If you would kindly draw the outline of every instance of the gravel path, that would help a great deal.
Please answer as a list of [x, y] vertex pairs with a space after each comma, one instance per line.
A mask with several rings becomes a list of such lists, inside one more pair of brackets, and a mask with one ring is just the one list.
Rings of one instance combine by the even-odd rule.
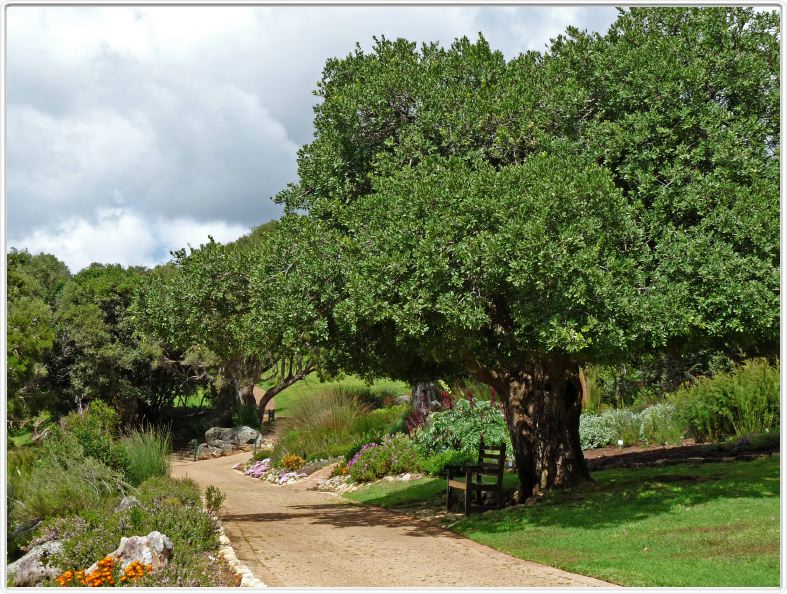
[[353, 505], [337, 495], [307, 490], [327, 473], [321, 471], [296, 484], [280, 486], [247, 477], [231, 469], [233, 465], [249, 458], [249, 453], [198, 462], [173, 461], [172, 476], [191, 478], [203, 488], [212, 484], [226, 494], [222, 517], [224, 528], [239, 558], [268, 586], [328, 587], [489, 586], [495, 587], [554, 586], [567, 587], [612, 586], [602, 581], [511, 557], [442, 529], [383, 509]]

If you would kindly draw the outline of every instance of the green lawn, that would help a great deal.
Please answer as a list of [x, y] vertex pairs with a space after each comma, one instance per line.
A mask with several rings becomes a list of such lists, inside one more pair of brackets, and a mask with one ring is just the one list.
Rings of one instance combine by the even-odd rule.
[[[304, 379], [294, 384], [279, 394], [275, 398], [277, 416], [287, 416], [289, 410], [296, 401], [309, 396], [316, 392], [335, 387], [363, 388], [368, 386], [363, 380], [354, 376], [347, 376], [338, 381], [320, 382], [317, 374], [313, 373]], [[410, 394], [410, 387], [403, 382], [388, 380], [379, 380], [372, 385], [372, 390], [381, 390], [392, 391], [398, 394]], [[268, 388], [271, 384], [259, 383], [262, 388]]]
[[[454, 524], [451, 529], [476, 541], [512, 555], [627, 586], [779, 586], [779, 457], [748, 461], [669, 466], [661, 468], [611, 470], [594, 473], [595, 481], [572, 491], [552, 494], [537, 506], [512, 508], [475, 515]], [[443, 479], [423, 479], [412, 483], [384, 482], [347, 494], [354, 501], [388, 507], [438, 506], [446, 485]]]

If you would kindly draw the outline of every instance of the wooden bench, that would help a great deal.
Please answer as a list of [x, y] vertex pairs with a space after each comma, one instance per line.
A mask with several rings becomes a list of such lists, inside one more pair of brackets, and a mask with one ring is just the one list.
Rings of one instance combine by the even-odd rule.
[[[505, 463], [505, 444], [497, 445], [485, 445], [482, 438], [480, 443], [478, 461], [476, 465], [446, 465], [447, 475], [447, 488], [446, 509], [450, 511], [452, 500], [453, 489], [465, 491], [465, 500], [464, 511], [465, 515], [469, 515], [475, 497], [474, 507], [481, 509], [502, 508], [503, 500], [503, 475]], [[482, 504], [481, 495], [485, 492], [495, 493], [495, 506]]]

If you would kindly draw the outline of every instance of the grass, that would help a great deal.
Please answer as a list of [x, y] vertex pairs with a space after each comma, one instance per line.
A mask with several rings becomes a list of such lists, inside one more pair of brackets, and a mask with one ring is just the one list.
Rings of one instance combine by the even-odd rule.
[[[369, 389], [373, 392], [379, 391], [392, 392], [398, 394], [410, 394], [410, 387], [403, 382], [388, 380], [381, 380], [376, 382], [370, 387], [361, 379], [355, 376], [346, 376], [339, 381], [321, 382], [315, 372], [286, 389], [275, 397], [277, 417], [282, 416], [291, 416], [294, 405], [299, 401], [312, 396], [317, 393], [333, 388]], [[264, 389], [271, 386], [262, 382], [259, 386]]]
[[[571, 491], [552, 493], [541, 504], [531, 507], [522, 506], [470, 516], [451, 526], [452, 530], [510, 555], [627, 586], [689, 586], [693, 587], [779, 586], [779, 457], [747, 461], [668, 466], [661, 468], [611, 470], [594, 473], [594, 481]], [[445, 487], [444, 479], [424, 479], [410, 483], [378, 483], [347, 495], [356, 502], [391, 507], [439, 506]]]
[[14, 447], [18, 448], [27, 447], [34, 445], [32, 439], [32, 433], [28, 430], [25, 430], [12, 434], [9, 431], [9, 438], [12, 443]]
[[152, 477], [165, 476], [169, 474], [169, 455], [171, 451], [171, 436], [168, 430], [157, 430], [149, 428], [140, 430], [135, 430], [122, 440], [127, 456], [127, 474], [132, 484], [137, 485]]

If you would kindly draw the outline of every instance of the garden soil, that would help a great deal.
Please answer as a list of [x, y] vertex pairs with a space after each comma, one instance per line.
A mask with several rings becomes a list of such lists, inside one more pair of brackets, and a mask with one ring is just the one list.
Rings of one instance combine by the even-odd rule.
[[327, 478], [328, 470], [320, 471], [295, 484], [281, 486], [248, 477], [232, 469], [232, 465], [249, 460], [249, 452], [199, 462], [173, 461], [172, 475], [179, 478], [191, 478], [203, 488], [213, 485], [227, 495], [221, 515], [225, 531], [239, 559], [267, 586], [324, 587], [522, 587], [535, 586], [580, 587], [613, 585], [598, 580], [512, 557], [428, 523], [380, 508], [356, 505], [335, 494], [311, 490], [318, 480]]

